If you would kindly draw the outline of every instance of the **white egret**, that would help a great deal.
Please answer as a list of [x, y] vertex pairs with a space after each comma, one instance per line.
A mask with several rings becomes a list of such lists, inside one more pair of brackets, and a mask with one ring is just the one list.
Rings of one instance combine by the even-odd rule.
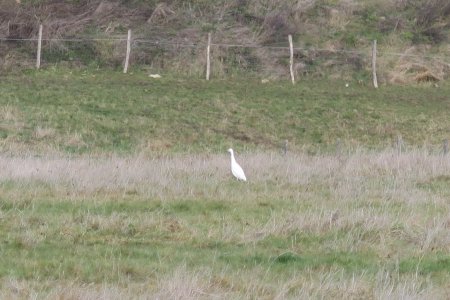
[[234, 155], [233, 149], [229, 148], [228, 151], [231, 155], [231, 170], [233, 175], [239, 180], [246, 181], [246, 177], [242, 168], [236, 161]]

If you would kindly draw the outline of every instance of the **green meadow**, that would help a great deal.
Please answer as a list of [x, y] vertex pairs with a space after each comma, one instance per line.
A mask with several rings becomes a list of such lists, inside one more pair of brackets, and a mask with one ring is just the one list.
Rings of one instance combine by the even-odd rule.
[[[448, 82], [410, 86], [382, 86], [377, 90], [368, 85], [320, 78], [299, 80], [294, 86], [288, 81], [261, 82], [255, 79], [204, 80], [166, 75], [156, 81], [139, 71], [126, 75], [113, 71], [51, 69], [20, 72], [0, 76], [0, 298], [105, 299], [141, 298], [160, 299], [285, 299], [323, 299], [338, 298], [359, 299], [446, 299], [450, 290], [450, 156], [443, 153], [442, 142], [450, 134], [450, 86]], [[248, 183], [237, 182], [230, 174], [228, 147], [234, 147], [238, 161], [246, 172]], [[405, 145], [400, 149], [392, 145], [400, 135]], [[288, 139], [288, 151], [284, 155], [280, 148]]]
[[0, 94], [2, 122], [0, 126], [1, 147], [6, 150], [16, 147], [46, 152], [50, 149], [68, 153], [112, 153], [161, 152], [165, 153], [194, 152], [220, 153], [231, 145], [240, 150], [276, 149], [287, 139], [291, 149], [316, 152], [334, 147], [338, 138], [347, 147], [383, 148], [391, 144], [400, 134], [407, 145], [441, 145], [443, 139], [448, 138], [450, 123], [448, 116], [450, 85], [445, 81], [436, 87], [432, 84], [398, 86], [390, 85], [375, 89], [368, 84], [349, 83], [349, 88], [345, 87], [345, 81], [308, 78], [304, 80], [300, 79], [294, 87], [289, 81], [276, 81], [263, 84], [256, 79], [213, 80], [209, 82], [199, 79], [165, 76], [160, 80], [150, 78], [143, 72], [125, 75], [119, 72], [112, 72], [91, 70], [77, 71], [50, 69], [2, 76]]

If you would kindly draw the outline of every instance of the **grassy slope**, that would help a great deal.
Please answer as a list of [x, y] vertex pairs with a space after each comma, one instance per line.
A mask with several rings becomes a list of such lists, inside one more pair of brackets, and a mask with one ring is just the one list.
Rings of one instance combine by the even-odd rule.
[[229, 81], [207, 81], [184, 78], [165, 77], [160, 80], [152, 80], [142, 73], [128, 75], [103, 71], [81, 71], [47, 70], [3, 77], [0, 83], [0, 99], [2, 120], [0, 124], [0, 141], [3, 151], [26, 149], [37, 151], [53, 150], [80, 153], [113, 152], [155, 152], [223, 151], [226, 147], [272, 149], [278, 148], [284, 139], [288, 139], [292, 148], [304, 148], [313, 150], [332, 148], [338, 138], [350, 146], [378, 147], [390, 145], [395, 137], [400, 133], [408, 145], [440, 144], [443, 139], [448, 137], [450, 126], [448, 115], [450, 86], [446, 81], [437, 88], [430, 85], [408, 86], [384, 86], [377, 90], [367, 86], [352, 84], [346, 89], [343, 81], [311, 80], [300, 81], [293, 87], [288, 81], [263, 84], [253, 79]]
[[[419, 80], [430, 80], [430, 76], [446, 80], [449, 76], [447, 43], [450, 38], [450, 19], [447, 0], [430, 1], [426, 0], [405, 1], [389, 0], [342, 1], [326, 0], [316, 0], [304, 2], [279, 0], [215, 1], [172, 1], [168, 2], [150, 1], [113, 1], [109, 6], [108, 1], [92, 0], [67, 1], [23, 0], [19, 6], [12, 0], [3, 12], [4, 19], [29, 24], [37, 36], [37, 20], [44, 20], [44, 37], [60, 38], [64, 37], [85, 39], [89, 37], [110, 38], [125, 37], [128, 29], [132, 29], [134, 38], [167, 41], [157, 47], [144, 43], [133, 43], [132, 58], [133, 64], [147, 65], [152, 68], [161, 67], [167, 72], [182, 72], [186, 74], [201, 74], [204, 70], [204, 47], [183, 51], [171, 45], [191, 43], [203, 46], [208, 32], [213, 32], [213, 44], [246, 44], [256, 46], [270, 45], [287, 46], [287, 34], [293, 34], [295, 46], [306, 50], [297, 50], [295, 54], [295, 72], [299, 74], [316, 74], [344, 78], [367, 79], [371, 75], [370, 50], [374, 38], [378, 41], [377, 71], [379, 82], [400, 83], [415, 83]], [[225, 77], [242, 69], [257, 71], [262, 76], [282, 76], [289, 60], [287, 49], [229, 48], [213, 46], [212, 65], [212, 75]], [[44, 44], [42, 52], [44, 63], [74, 63], [86, 65], [117, 66], [122, 63], [125, 45], [100, 41], [81, 43], [67, 42]], [[14, 69], [17, 62], [26, 67], [25, 56], [28, 51], [29, 66], [33, 65], [36, 49], [29, 43], [3, 43], [4, 65], [5, 70]], [[29, 15], [35, 15], [35, 19], [30, 20]]]

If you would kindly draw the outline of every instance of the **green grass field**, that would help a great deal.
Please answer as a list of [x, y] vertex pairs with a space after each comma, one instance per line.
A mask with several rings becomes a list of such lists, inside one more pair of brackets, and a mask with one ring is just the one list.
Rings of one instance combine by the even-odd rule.
[[[442, 141], [449, 133], [450, 84], [413, 86], [383, 86], [378, 90], [352, 83], [345, 89], [345, 82], [308, 80], [296, 84], [276, 82], [265, 84], [255, 81], [205, 81], [174, 77], [152, 80], [142, 73], [127, 75], [109, 72], [47, 70], [2, 76], [0, 82], [1, 119], [0, 192], [0, 298], [107, 299], [139, 298], [180, 299], [188, 298], [251, 299], [295, 298], [404, 299], [416, 298], [445, 299], [450, 291], [450, 156], [439, 153]], [[248, 177], [248, 183], [237, 182], [230, 176], [228, 146], [236, 148], [236, 154]], [[408, 148], [400, 153], [390, 145], [398, 134], [402, 135]], [[280, 155], [280, 145], [284, 139], [290, 140], [287, 156]], [[343, 142], [343, 150], [337, 154], [334, 148], [337, 137]]]
[[125, 75], [118, 72], [90, 71], [48, 70], [1, 77], [0, 88], [1, 115], [0, 132], [0, 146], [4, 151], [15, 147], [47, 152], [51, 149], [61, 152], [82, 153], [106, 152], [125, 153], [148, 152], [222, 152], [231, 145], [240, 150], [267, 149], [277, 149], [286, 138], [292, 149], [314, 151], [331, 149], [339, 138], [347, 147], [383, 148], [391, 144], [398, 135], [402, 135], [405, 143], [410, 145], [439, 144], [449, 135], [450, 121], [448, 117], [450, 85], [447, 81], [437, 88], [432, 85], [406, 86], [383, 86], [378, 90], [351, 82], [349, 88], [345, 88], [345, 82], [320, 79], [305, 79], [294, 86], [288, 81], [263, 84], [257, 79], [208, 82], [204, 80], [172, 77], [153, 80], [144, 73]]

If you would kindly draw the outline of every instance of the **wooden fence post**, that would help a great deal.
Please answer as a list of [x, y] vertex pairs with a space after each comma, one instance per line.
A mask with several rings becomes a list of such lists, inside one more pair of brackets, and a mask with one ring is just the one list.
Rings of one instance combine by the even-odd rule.
[[448, 139], [444, 139], [443, 144], [443, 154], [446, 155], [448, 154], [449, 150], [449, 141]]
[[210, 55], [211, 37], [211, 33], [208, 33], [208, 37], [207, 52], [207, 58], [206, 75], [206, 80], [209, 80], [210, 78]]
[[378, 88], [377, 76], [376, 69], [377, 48], [377, 40], [375, 40], [373, 41], [372, 54], [372, 64], [373, 80], [373, 84], [375, 88]]
[[283, 141], [285, 142], [284, 143], [282, 149], [283, 155], [287, 156], [285, 155], [287, 155], [288, 147], [288, 141], [287, 139]]
[[39, 69], [41, 64], [41, 56], [42, 38], [42, 28], [43, 28], [42, 24], [39, 25], [38, 42], [37, 54], [36, 63], [36, 68]]
[[336, 150], [335, 148], [336, 154], [337, 156], [341, 156], [343, 151], [342, 150], [342, 143], [340, 138], [337, 138], [335, 145]]
[[123, 73], [127, 73], [129, 64], [129, 60], [131, 49], [131, 31], [129, 28], [128, 32], [127, 41], [127, 48], [125, 61]]
[[295, 84], [295, 80], [294, 76], [293, 65], [294, 61], [293, 60], [293, 48], [292, 35], [289, 34], [288, 37], [290, 49], [290, 72], [292, 84]]
[[404, 148], [404, 144], [402, 136], [400, 134], [398, 135], [397, 136], [395, 144], [398, 154], [401, 154]]

